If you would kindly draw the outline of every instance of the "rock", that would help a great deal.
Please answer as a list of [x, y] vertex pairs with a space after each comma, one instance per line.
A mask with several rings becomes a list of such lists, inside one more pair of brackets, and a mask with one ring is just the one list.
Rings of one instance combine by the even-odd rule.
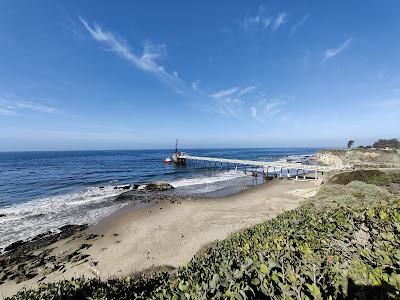
[[82, 244], [78, 250], [87, 249], [89, 249], [92, 245], [93, 244], [89, 244], [83, 243], [85, 244]]
[[5, 280], [7, 277], [7, 273], [5, 271], [1, 271], [3, 272], [0, 272], [0, 281]]
[[7, 215], [5, 214], [0, 214], [0, 217], [5, 217]]
[[129, 184], [131, 185], [115, 186], [114, 189], [129, 190], [136, 190], [138, 189], [140, 185], [138, 184]]
[[71, 261], [77, 256], [80, 254], [78, 251], [74, 251], [74, 252], [66, 256], [67, 261]]
[[4, 251], [16, 250], [18, 248], [22, 245], [26, 243], [27, 243], [27, 242], [20, 240], [18, 241], [17, 241], [4, 248]]
[[151, 183], [146, 185], [145, 188], [146, 190], [153, 191], [163, 191], [173, 189], [175, 188], [170, 184], [168, 183], [164, 183], [160, 182], [162, 183]]
[[55, 264], [51, 263], [46, 263], [45, 268], [51, 271], [53, 271], [55, 268]]
[[94, 234], [89, 234], [86, 239], [86, 240], [90, 240], [94, 239], [98, 237], [98, 235]]

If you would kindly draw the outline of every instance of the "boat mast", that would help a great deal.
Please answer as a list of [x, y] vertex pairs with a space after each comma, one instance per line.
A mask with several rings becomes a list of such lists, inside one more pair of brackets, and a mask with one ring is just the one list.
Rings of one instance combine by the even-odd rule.
[[176, 139], [176, 144], [175, 153], [178, 154], [178, 139]]

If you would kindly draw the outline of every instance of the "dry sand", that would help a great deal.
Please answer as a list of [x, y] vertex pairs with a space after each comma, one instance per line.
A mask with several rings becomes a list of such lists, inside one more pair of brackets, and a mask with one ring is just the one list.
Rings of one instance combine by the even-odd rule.
[[[306, 198], [317, 190], [320, 182], [316, 181], [275, 180], [231, 196], [207, 199], [192, 199], [170, 202], [161, 202], [151, 207], [136, 209], [123, 209], [115, 214], [88, 228], [84, 234], [79, 234], [51, 245], [52, 255], [59, 256], [77, 249], [83, 244], [91, 244], [90, 248], [80, 251], [91, 256], [85, 261], [65, 264], [66, 269], [63, 273], [58, 271], [48, 274], [42, 282], [50, 282], [84, 275], [88, 277], [98, 276], [102, 278], [119, 277], [155, 266], [166, 265], [177, 267], [188, 262], [200, 249], [204, 245], [213, 241], [226, 238], [233, 232], [271, 218], [287, 210], [295, 209]], [[13, 281], [8, 281], [0, 286], [0, 297], [10, 296], [22, 288], [32, 288], [38, 285], [38, 277], [17, 284]], [[88, 233], [100, 235], [96, 239], [87, 240]]]

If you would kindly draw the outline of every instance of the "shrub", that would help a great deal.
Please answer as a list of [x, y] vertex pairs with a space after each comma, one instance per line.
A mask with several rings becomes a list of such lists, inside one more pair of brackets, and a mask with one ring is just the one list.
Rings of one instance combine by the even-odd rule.
[[365, 182], [369, 182], [370, 178], [384, 176], [385, 174], [384, 172], [377, 170], [356, 170], [354, 171], [343, 172], [334, 175], [328, 179], [327, 183], [332, 184], [340, 184], [345, 185], [355, 180]]
[[376, 148], [391, 148], [400, 149], [400, 141], [396, 139], [379, 139], [378, 141], [374, 142], [373, 147]]

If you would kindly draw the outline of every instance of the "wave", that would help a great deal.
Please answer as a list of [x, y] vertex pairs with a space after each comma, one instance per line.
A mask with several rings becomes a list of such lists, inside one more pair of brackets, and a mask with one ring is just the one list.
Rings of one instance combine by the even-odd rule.
[[209, 184], [218, 182], [231, 180], [237, 178], [244, 177], [248, 176], [244, 173], [245, 172], [232, 170], [230, 171], [224, 171], [218, 174], [212, 176], [202, 177], [188, 178], [175, 180], [170, 182], [169, 183], [176, 188], [178, 187], [182, 187]]
[[26, 240], [39, 234], [51, 231], [55, 231], [62, 226], [72, 224], [93, 224], [102, 218], [114, 212], [126, 204], [112, 201], [114, 198], [125, 191], [120, 189], [115, 189], [115, 186], [107, 186], [103, 188], [97, 187], [91, 187], [83, 191], [44, 198], [24, 203], [12, 205], [8, 207], [0, 208], [0, 241], [0, 249], [18, 240]]
[[[65, 225], [76, 224], [94, 224], [103, 218], [111, 214], [127, 204], [127, 202], [119, 202], [113, 201], [116, 197], [127, 190], [115, 188], [119, 185], [110, 185], [102, 187], [90, 187], [82, 191], [43, 198], [0, 208], [0, 249], [18, 240], [26, 240], [40, 234], [48, 232], [55, 232], [61, 227]], [[170, 182], [175, 188], [206, 185], [205, 190], [213, 190], [212, 184], [241, 177], [246, 176], [242, 171], [223, 171], [211, 176], [198, 177], [175, 180]], [[113, 180], [111, 184], [118, 182]]]

